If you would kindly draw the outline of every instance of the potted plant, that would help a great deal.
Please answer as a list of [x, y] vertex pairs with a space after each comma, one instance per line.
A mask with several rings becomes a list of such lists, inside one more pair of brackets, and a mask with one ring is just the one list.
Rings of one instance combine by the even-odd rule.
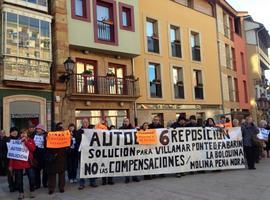
[[135, 80], [135, 76], [133, 74], [125, 76], [125, 78], [131, 80]]
[[180, 40], [174, 40], [174, 43], [179, 44], [181, 43]]
[[183, 81], [177, 81], [176, 85], [178, 86], [182, 86], [183, 85]]
[[115, 74], [112, 72], [108, 72], [106, 76], [109, 77], [115, 77]]
[[162, 82], [158, 79], [154, 79], [152, 82], [156, 84], [160, 84]]
[[92, 76], [93, 75], [93, 71], [91, 70], [86, 70], [82, 73], [84, 77], [85, 76]]
[[104, 23], [109, 25], [113, 25], [113, 21], [110, 19], [103, 18], [102, 21]]

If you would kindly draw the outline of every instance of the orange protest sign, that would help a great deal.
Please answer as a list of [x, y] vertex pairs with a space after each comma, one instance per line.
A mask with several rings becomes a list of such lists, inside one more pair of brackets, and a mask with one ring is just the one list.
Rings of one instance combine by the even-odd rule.
[[69, 130], [65, 130], [67, 131], [48, 132], [47, 139], [47, 148], [60, 148], [69, 147], [71, 144], [71, 136]]
[[149, 129], [145, 131], [138, 131], [136, 134], [138, 143], [142, 145], [153, 145], [157, 144], [157, 134], [155, 129]]
[[107, 126], [104, 125], [100, 123], [96, 125], [95, 128], [95, 129], [100, 130], [108, 130]]

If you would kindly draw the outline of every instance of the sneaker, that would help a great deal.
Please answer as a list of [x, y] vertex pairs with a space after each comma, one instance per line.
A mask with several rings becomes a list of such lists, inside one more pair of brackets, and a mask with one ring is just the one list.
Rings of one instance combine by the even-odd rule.
[[60, 193], [64, 193], [64, 189], [60, 189]]
[[77, 183], [77, 179], [73, 179], [73, 183]]
[[50, 195], [52, 195], [54, 192], [50, 190], [48, 193]]
[[70, 184], [73, 184], [75, 182], [71, 179], [69, 180]]
[[32, 198], [35, 198], [34, 192], [30, 192], [30, 196], [28, 197]]
[[79, 186], [78, 190], [83, 190], [85, 187], [86, 186]]
[[91, 183], [90, 186], [94, 188], [98, 187], [99, 186], [95, 183]]
[[110, 185], [114, 185], [114, 181], [108, 181], [109, 186]]
[[24, 194], [22, 193], [20, 193], [18, 197], [18, 200], [20, 200], [24, 199]]

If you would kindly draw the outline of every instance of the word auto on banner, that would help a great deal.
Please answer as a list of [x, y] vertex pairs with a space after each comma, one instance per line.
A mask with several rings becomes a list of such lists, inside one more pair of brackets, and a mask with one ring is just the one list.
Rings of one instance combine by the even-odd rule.
[[156, 174], [177, 173], [206, 170], [240, 169], [245, 167], [243, 147], [241, 132], [241, 128], [232, 128], [225, 131], [218, 128], [200, 128], [157, 129], [156, 128], [157, 144], [140, 145], [137, 139], [137, 130], [116, 130], [108, 131], [102, 130], [84, 129], [84, 134], [82, 135], [81, 150], [81, 159], [80, 178], [110, 177], [117, 176], [130, 176]]

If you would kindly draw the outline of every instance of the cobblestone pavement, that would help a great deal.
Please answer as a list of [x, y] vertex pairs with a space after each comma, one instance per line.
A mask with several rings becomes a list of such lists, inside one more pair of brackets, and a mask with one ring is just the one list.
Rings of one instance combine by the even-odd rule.
[[[256, 166], [258, 170], [242, 170], [215, 172], [210, 172], [202, 174], [186, 175], [180, 178], [171, 175], [164, 178], [157, 178], [152, 180], [142, 181], [138, 183], [133, 182], [128, 184], [123, 183], [123, 179], [117, 179], [116, 184], [112, 186], [108, 185], [104, 186], [100, 185], [96, 188], [87, 187], [81, 191], [77, 190], [78, 185], [70, 184], [68, 183], [65, 189], [65, 193], [61, 194], [58, 191], [54, 194], [49, 196], [46, 189], [40, 189], [35, 192], [37, 200], [90, 200], [172, 200], [252, 200], [270, 200], [270, 159], [264, 159]], [[10, 200], [17, 199], [18, 193], [9, 193], [6, 178], [1, 176], [0, 181], [0, 200]], [[28, 183], [25, 179], [26, 191], [25, 197], [29, 196], [27, 188]]]

